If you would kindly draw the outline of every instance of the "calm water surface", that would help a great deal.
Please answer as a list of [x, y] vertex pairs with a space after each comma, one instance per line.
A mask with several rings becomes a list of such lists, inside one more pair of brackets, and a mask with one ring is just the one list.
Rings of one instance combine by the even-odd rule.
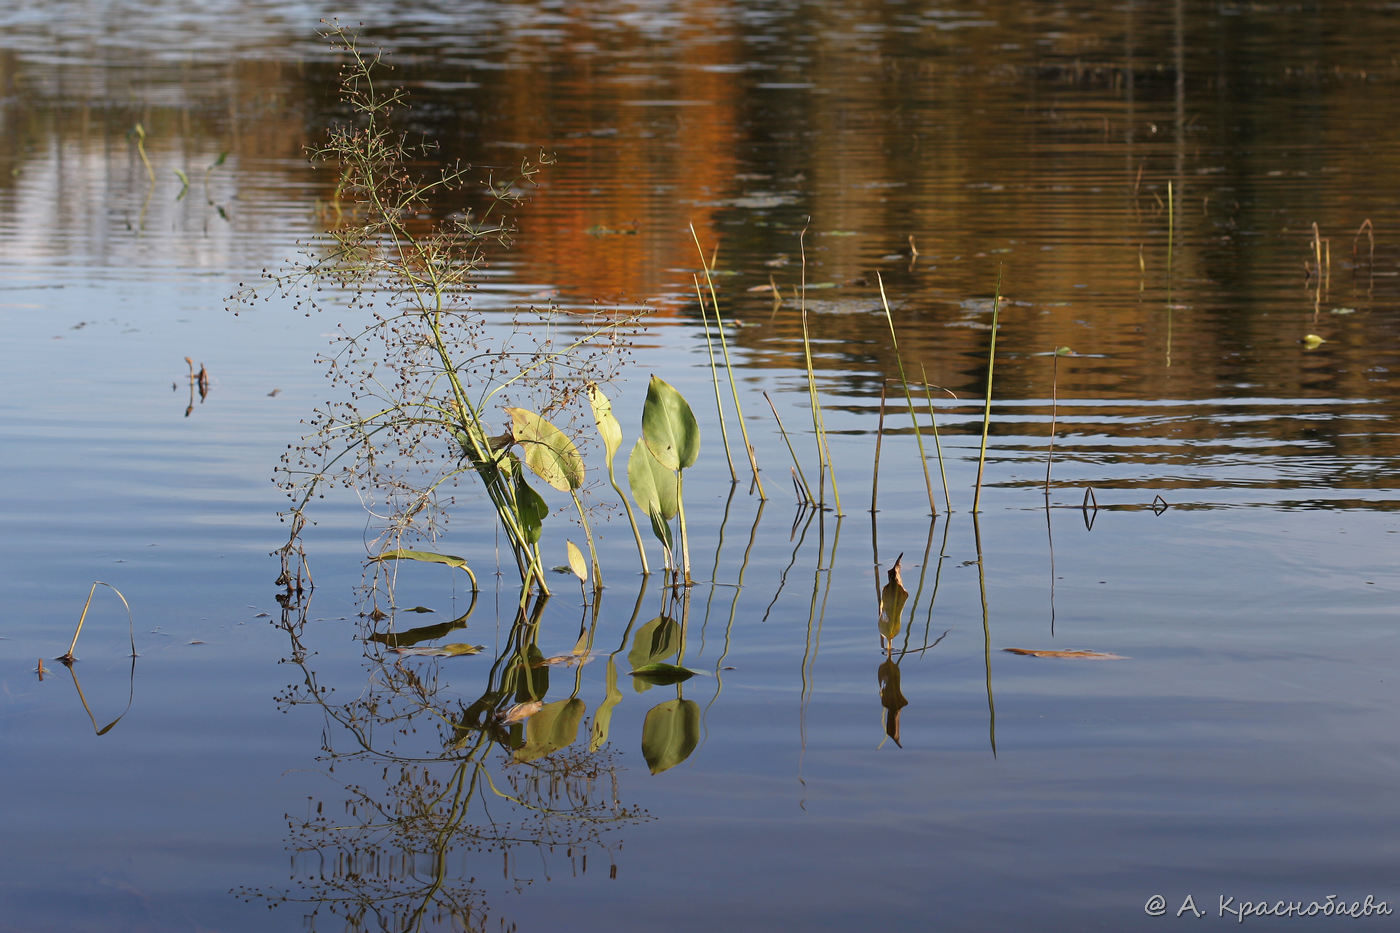
[[[1173, 919], [1189, 898], [1215, 928], [1245, 901], [1397, 901], [1395, 670], [1399, 669], [1400, 367], [1400, 84], [1390, 4], [813, 4], [232, 4], [0, 4], [0, 467], [8, 607], [0, 626], [0, 748], [7, 801], [0, 837], [0, 930], [522, 929], [1148, 929], [1153, 894]], [[539, 658], [588, 653], [589, 662], [529, 669], [546, 706], [525, 726], [472, 731], [519, 644], [509, 567], [496, 578], [494, 530], [464, 496], [438, 548], [468, 557], [487, 586], [478, 598], [445, 568], [403, 568], [390, 618], [371, 623], [363, 560], [377, 525], [353, 495], [327, 498], [306, 541], [317, 588], [290, 609], [277, 601], [277, 458], [327, 391], [314, 360], [338, 322], [274, 300], [231, 315], [224, 299], [326, 229], [336, 181], [304, 160], [336, 113], [334, 60], [315, 30], [331, 14], [362, 23], [413, 95], [409, 129], [495, 174], [542, 149], [558, 156], [475, 297], [493, 321], [518, 304], [647, 309], [652, 324], [614, 398], [630, 439], [649, 372], [688, 395], [703, 420], [704, 459], [685, 485], [699, 584], [679, 603], [639, 577], [625, 519], [601, 523], [605, 594], [588, 607], [561, 581], [537, 617]], [[740, 393], [770, 499], [727, 481], [695, 288], [692, 226], [713, 257]], [[802, 283], [844, 515], [797, 510], [767, 391], [814, 474], [798, 289]], [[884, 281], [906, 370], [931, 381], [952, 510], [933, 522], [877, 284]], [[685, 684], [651, 687], [628, 676], [668, 617], [684, 624]], [[982, 513], [970, 513], [997, 276], [1003, 287]], [[876, 635], [878, 589], [899, 554], [910, 602], [890, 660]], [[695, 748], [652, 775], [642, 748], [664, 719], [693, 716]], [[400, 639], [485, 645], [476, 658], [399, 658], [384, 633]], [[70, 673], [59, 665], [93, 579], [119, 587], [134, 613], [99, 587]], [[1122, 661], [1041, 660], [1004, 649], [1098, 650]], [[545, 558], [562, 564], [569, 520], [558, 501]], [[944, 505], [925, 399], [916, 399], [940, 512]], [[212, 376], [206, 397], [191, 391], [185, 356]], [[1313, 929], [1322, 921], [1252, 919], [1250, 928]], [[876, 435], [880, 436], [879, 512], [869, 514]], [[1394, 919], [1375, 913], [1342, 923], [1386, 929]], [[882, 381], [893, 399], [879, 432]]]

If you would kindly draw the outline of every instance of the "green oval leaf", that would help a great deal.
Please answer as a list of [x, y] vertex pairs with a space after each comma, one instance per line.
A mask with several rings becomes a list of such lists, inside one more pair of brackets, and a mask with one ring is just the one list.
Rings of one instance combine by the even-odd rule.
[[583, 485], [585, 476], [584, 464], [581, 455], [570, 438], [535, 412], [523, 408], [504, 408], [512, 420], [512, 438], [522, 446], [525, 464], [543, 480], [560, 491], [576, 490]]
[[698, 672], [681, 666], [662, 662], [653, 662], [639, 667], [629, 672], [631, 676], [642, 680], [654, 685], [662, 685], [679, 683], [689, 679]]
[[635, 500], [645, 513], [652, 515], [660, 515], [663, 520], [671, 520], [678, 512], [677, 477], [675, 471], [669, 470], [656, 460], [641, 438], [634, 445], [628, 464], [628, 479]]
[[642, 749], [644, 757], [652, 774], [659, 774], [686, 760], [698, 745], [700, 730], [700, 708], [696, 702], [677, 698], [662, 703], [648, 712], [644, 721], [642, 733]]
[[689, 468], [697, 460], [700, 444], [699, 426], [689, 405], [675, 388], [657, 377], [652, 375], [643, 409], [643, 432], [648, 449], [663, 466], [673, 471]]

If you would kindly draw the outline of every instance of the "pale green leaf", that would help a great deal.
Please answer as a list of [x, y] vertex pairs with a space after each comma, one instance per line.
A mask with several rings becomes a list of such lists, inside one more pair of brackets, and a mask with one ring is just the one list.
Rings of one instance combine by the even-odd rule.
[[643, 408], [643, 432], [647, 446], [657, 460], [669, 470], [677, 471], [691, 467], [698, 457], [700, 442], [699, 426], [689, 405], [676, 389], [656, 376], [652, 376]]
[[658, 514], [667, 521], [674, 517], [678, 512], [677, 475], [657, 461], [641, 438], [634, 445], [628, 464], [628, 478], [634, 499], [646, 514]]
[[582, 583], [586, 583], [588, 578], [588, 568], [582, 552], [572, 540], [566, 540], [566, 548], [568, 557], [569, 569]]
[[383, 562], [405, 560], [441, 564], [462, 570], [468, 574], [472, 581], [473, 591], [477, 590], [477, 582], [474, 574], [464, 559], [456, 556], [423, 551], [403, 549], [394, 549], [369, 557], [370, 562]]

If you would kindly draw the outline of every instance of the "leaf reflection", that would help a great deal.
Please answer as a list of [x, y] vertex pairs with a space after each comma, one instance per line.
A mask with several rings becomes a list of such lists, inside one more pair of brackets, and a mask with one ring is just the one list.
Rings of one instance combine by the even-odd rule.
[[896, 662], [888, 658], [877, 667], [877, 680], [879, 687], [881, 704], [884, 709], [884, 720], [885, 732], [898, 746], [902, 747], [900, 736], [900, 714], [902, 709], [909, 704], [902, 692], [900, 668]]
[[678, 697], [660, 704], [648, 712], [644, 721], [642, 735], [642, 749], [644, 757], [652, 774], [659, 774], [686, 760], [698, 745], [700, 729], [700, 708], [696, 702]]

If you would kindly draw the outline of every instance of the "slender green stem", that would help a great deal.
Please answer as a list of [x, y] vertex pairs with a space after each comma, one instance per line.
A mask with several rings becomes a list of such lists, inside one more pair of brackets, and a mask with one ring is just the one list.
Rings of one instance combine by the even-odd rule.
[[[817, 390], [812, 357], [807, 307], [805, 301], [806, 281], [805, 226], [799, 238], [802, 261], [802, 275], [799, 293], [799, 310], [810, 408], [819, 463], [819, 488], [824, 488], [824, 479], [827, 474], [831, 475], [836, 512], [840, 513], [839, 495], [825, 434], [824, 419]], [[825, 507], [823, 498], [818, 500], [818, 505]]]
[[583, 507], [576, 490], [570, 490], [570, 494], [578, 512], [581, 524], [585, 533], [589, 550], [595, 593], [603, 588], [600, 567], [596, 549], [594, 537], [587, 519], [586, 511]]
[[991, 404], [993, 387], [993, 377], [999, 309], [1002, 281], [1002, 271], [999, 269], [994, 301], [992, 322], [984, 416], [973, 506], [972, 510], [974, 514], [979, 512], [980, 497], [989, 429]]
[[938, 511], [934, 501], [926, 454], [923, 445], [918, 422], [898, 346], [897, 338], [882, 278], [877, 273], [877, 278], [882, 304], [890, 332], [895, 357], [902, 387], [913, 424], [913, 429], [920, 455], [920, 459], [926, 484], [926, 488], [931, 514], [937, 515]]
[[949, 493], [949, 489], [936, 416], [926, 372], [921, 364], [921, 375], [924, 387], [926, 400], [928, 405], [940, 475], [945, 501], [946, 511], [952, 512]]
[[722, 441], [732, 481], [737, 482], [737, 474], [734, 467], [727, 433], [726, 422], [720, 393], [717, 366], [705, 300], [697, 277], [693, 277], [703, 321], [713, 386]]
[[710, 267], [705, 259], [704, 252], [692, 223], [690, 230], [700, 256], [711, 298], [711, 304], [714, 314], [735, 408], [746, 450], [750, 463], [755, 487], [761, 499], [765, 499], [766, 495], [760, 478], [754, 448], [748, 436], [734, 376], [734, 368], [730, 359], [722, 320], [717, 299], [717, 295], [710, 272]]
[[776, 420], [782, 437], [790, 453], [796, 472], [801, 484], [802, 491], [808, 502], [816, 503], [809, 485], [804, 475], [792, 444], [774, 404], [766, 391], [762, 393], [768, 402]]
[[877, 433], [875, 443], [871, 493], [871, 506], [869, 510], [873, 516], [877, 511], [878, 479], [879, 465], [885, 413], [886, 393], [886, 383], [882, 378]]
[[682, 486], [683, 482], [683, 471], [677, 471], [677, 502], [681, 540], [683, 582], [687, 587], [692, 585], [691, 568], [691, 557], [689, 545]]

